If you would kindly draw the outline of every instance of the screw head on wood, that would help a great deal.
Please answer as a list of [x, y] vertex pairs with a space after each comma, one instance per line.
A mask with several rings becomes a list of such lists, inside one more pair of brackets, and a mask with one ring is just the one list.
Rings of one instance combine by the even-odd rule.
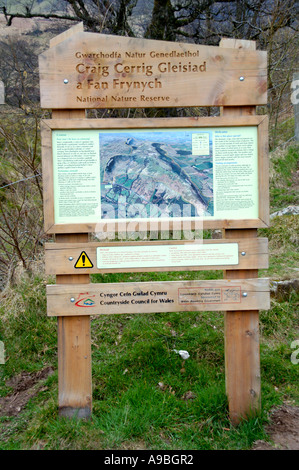
[[69, 261], [72, 261], [73, 259], [73, 257], [71, 255], [69, 258]]
[[247, 297], [248, 294], [245, 292], [243, 292], [242, 295], [243, 297]]
[[242, 256], [245, 256], [246, 254], [245, 250], [244, 252], [243, 250], [241, 253]]
[[64, 84], [68, 84], [68, 79], [64, 79]]
[[75, 298], [72, 297], [70, 300], [70, 302], [73, 302], [71, 303], [75, 302]]
[[240, 76], [239, 79], [240, 81], [244, 81], [245, 79], [245, 77], [244, 76]]

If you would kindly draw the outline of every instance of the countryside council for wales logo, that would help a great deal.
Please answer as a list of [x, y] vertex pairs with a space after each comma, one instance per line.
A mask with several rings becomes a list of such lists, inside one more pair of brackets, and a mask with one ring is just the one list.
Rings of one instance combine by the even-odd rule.
[[95, 295], [91, 295], [91, 296], [87, 293], [81, 293], [76, 303], [74, 304], [78, 307], [82, 307], [85, 308], [94, 307], [95, 305], [95, 299], [94, 301]]

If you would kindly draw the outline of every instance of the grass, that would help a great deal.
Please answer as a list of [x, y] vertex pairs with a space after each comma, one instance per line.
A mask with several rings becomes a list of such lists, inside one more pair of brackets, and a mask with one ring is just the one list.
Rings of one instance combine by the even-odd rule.
[[[298, 333], [298, 315], [295, 310], [297, 300], [294, 296], [287, 302], [272, 302], [272, 309], [261, 313], [262, 409], [260, 415], [248, 420], [236, 427], [231, 426], [228, 416], [225, 388], [224, 353], [224, 329], [223, 314], [215, 312], [108, 316], [92, 318], [93, 415], [91, 421], [71, 420], [59, 417], [57, 407], [56, 322], [46, 317], [44, 297], [44, 286], [39, 277], [31, 281], [35, 289], [29, 289], [28, 279], [14, 288], [14, 298], [7, 296], [5, 302], [18, 309], [14, 316], [1, 310], [1, 338], [5, 343], [8, 359], [1, 367], [0, 395], [5, 396], [11, 391], [5, 384], [6, 379], [23, 371], [34, 372], [52, 364], [56, 372], [48, 378], [40, 392], [32, 398], [22, 412], [17, 417], [0, 417], [0, 449], [155, 449], [159, 450], [200, 449], [248, 449], [256, 439], [266, 439], [264, 428], [270, 409], [286, 400], [299, 404], [298, 387], [298, 367], [290, 362], [291, 352], [290, 345]], [[191, 357], [184, 362], [175, 350], [187, 349]]]
[[[21, 449], [32, 448], [57, 449], [108, 449], [143, 448], [167, 450], [190, 449], [236, 449], [249, 447], [257, 437], [264, 437], [262, 423], [266, 417], [254, 418], [236, 428], [231, 427], [228, 417], [224, 381], [223, 340], [223, 317], [205, 311], [202, 315], [188, 314], [183, 317], [178, 313], [163, 315], [136, 315], [131, 318], [115, 317], [94, 318], [92, 322], [93, 340], [93, 419], [87, 422], [60, 418], [57, 412], [57, 373], [48, 379], [45, 390], [32, 399], [24, 412], [16, 418], [2, 418], [3, 431], [0, 440], [2, 449]], [[31, 356], [26, 353], [27, 369], [32, 370], [31, 364], [37, 360], [38, 352], [32, 350]], [[189, 350], [190, 358], [184, 362], [174, 349], [184, 349]], [[55, 363], [55, 353], [48, 361]], [[23, 361], [21, 368], [26, 367]]]
[[298, 156], [299, 152], [298, 145], [291, 145], [286, 150], [279, 148], [277, 149], [270, 154], [270, 206], [273, 213], [289, 205], [298, 205], [299, 203], [298, 187], [294, 187], [294, 178], [296, 177], [296, 173], [298, 169]]
[[[16, 416], [0, 415], [0, 446], [1, 450], [32, 449], [65, 450], [111, 449], [200, 450], [225, 450], [250, 449], [254, 441], [261, 439], [268, 440], [265, 430], [271, 408], [286, 402], [299, 405], [298, 365], [291, 362], [291, 342], [299, 338], [298, 311], [298, 293], [292, 292], [280, 302], [272, 298], [270, 311], [260, 311], [262, 407], [259, 414], [244, 421], [235, 427], [230, 424], [225, 387], [224, 335], [224, 316], [218, 312], [201, 312], [102, 316], [91, 318], [92, 351], [93, 412], [91, 420], [66, 419], [58, 415], [57, 333], [56, 319], [46, 316], [45, 276], [41, 270], [31, 275], [23, 274], [16, 285], [5, 290], [1, 296], [0, 319], [0, 339], [6, 346], [6, 363], [0, 365], [0, 402], [14, 391], [7, 380], [25, 372], [33, 374], [49, 366], [55, 370]], [[285, 216], [272, 219], [270, 228], [261, 230], [259, 235], [269, 237], [270, 259], [269, 270], [261, 271], [260, 275], [278, 279], [295, 277], [298, 264], [298, 216]], [[187, 272], [94, 275], [91, 282], [110, 282], [222, 278], [222, 272], [213, 271]], [[273, 154], [271, 183], [272, 207], [281, 209], [286, 200], [282, 198], [283, 182], [294, 170], [299, 151], [289, 150], [284, 154]], [[176, 351], [186, 349], [191, 356], [184, 361]], [[273, 190], [277, 187], [282, 190], [279, 194]], [[287, 164], [289, 168], [282, 177]]]

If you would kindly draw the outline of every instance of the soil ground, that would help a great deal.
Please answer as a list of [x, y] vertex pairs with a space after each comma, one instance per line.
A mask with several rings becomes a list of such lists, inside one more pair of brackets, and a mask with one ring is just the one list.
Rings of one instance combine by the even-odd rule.
[[[299, 407], [286, 405], [272, 411], [270, 418], [270, 424], [265, 428], [271, 442], [261, 441], [256, 441], [251, 450], [299, 450]], [[7, 382], [6, 385], [12, 388], [12, 392], [8, 396], [0, 397], [0, 416], [18, 416], [22, 411], [30, 399], [34, 397], [37, 393], [46, 389], [44, 383], [47, 377], [53, 373], [53, 369], [50, 366], [34, 374], [26, 373], [22, 373]]]
[[6, 382], [6, 386], [10, 387], [14, 390], [10, 394], [4, 397], [0, 397], [0, 416], [17, 416], [24, 408], [30, 399], [34, 397], [39, 392], [46, 389], [44, 382], [47, 377], [53, 373], [53, 369], [49, 367], [32, 374], [24, 372], [14, 377]]

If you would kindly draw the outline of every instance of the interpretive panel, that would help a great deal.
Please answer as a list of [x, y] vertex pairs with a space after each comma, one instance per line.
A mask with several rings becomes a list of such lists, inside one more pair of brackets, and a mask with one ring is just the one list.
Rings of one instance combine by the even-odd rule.
[[112, 130], [84, 130], [53, 131], [54, 196], [55, 206], [55, 223], [60, 224], [87, 222], [95, 223], [101, 220], [116, 221], [122, 222], [128, 219], [160, 219], [192, 217], [245, 219], [258, 217], [258, 200], [257, 127], [247, 127], [202, 129]]
[[238, 243], [231, 243], [214, 245], [210, 245], [199, 243], [194, 243], [186, 245], [158, 245], [128, 246], [122, 247], [118, 246], [110, 247], [97, 247], [97, 268], [104, 269], [118, 268], [122, 269], [135, 268], [158, 267], [196, 266], [206, 266], [229, 265], [238, 264]]
[[[207, 221], [231, 220], [242, 221], [246, 219], [256, 220], [260, 219], [259, 148], [261, 137], [258, 125], [237, 125], [231, 126], [217, 125], [217, 118], [213, 118], [214, 127], [195, 125], [194, 121], [179, 119], [177, 127], [158, 127], [160, 122], [156, 120], [156, 127], [146, 127], [147, 120], [139, 120], [135, 128], [89, 128], [89, 120], [85, 120], [86, 129], [52, 129], [51, 142], [53, 163], [52, 171], [54, 202], [54, 218], [53, 223], [57, 226], [72, 226], [78, 224], [91, 224], [100, 230], [103, 223], [143, 222], [198, 220]], [[101, 121], [101, 127], [106, 124]]]
[[54, 186], [54, 201], [55, 223], [86, 222], [97, 222], [101, 206], [100, 173], [99, 132], [77, 130], [75, 131], [53, 131], [53, 164]]

